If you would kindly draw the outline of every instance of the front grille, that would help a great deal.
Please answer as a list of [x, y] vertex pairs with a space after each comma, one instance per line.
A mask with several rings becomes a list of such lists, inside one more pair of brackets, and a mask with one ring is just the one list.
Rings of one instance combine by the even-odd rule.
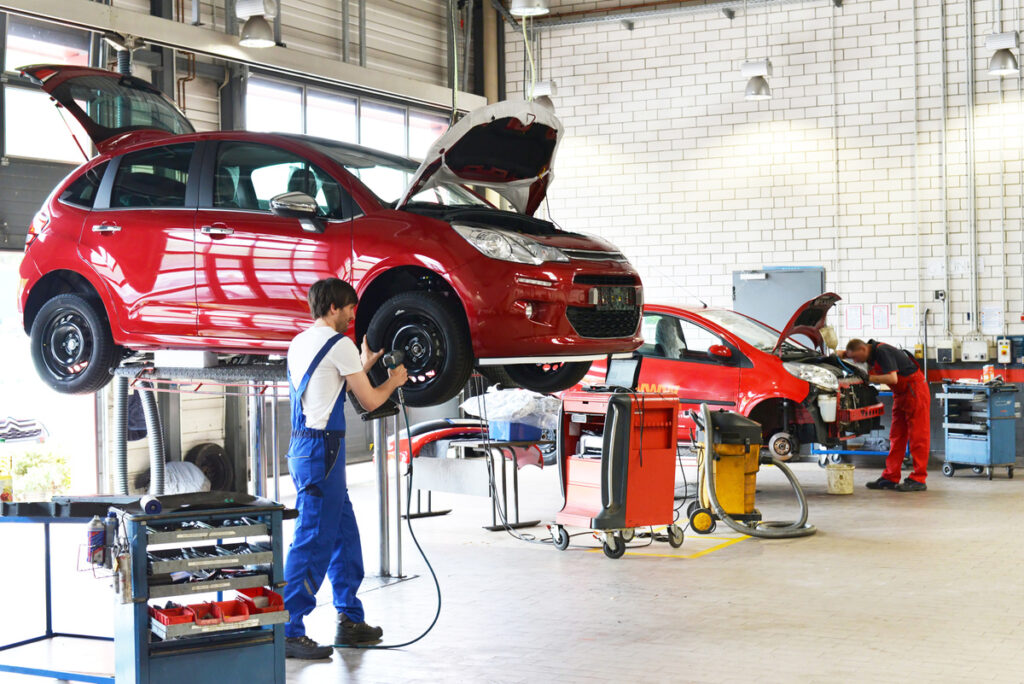
[[636, 277], [631, 275], [610, 275], [588, 274], [578, 274], [573, 278], [575, 284], [590, 285], [625, 286], [636, 285], [638, 282]]
[[567, 310], [567, 318], [579, 336], [590, 338], [611, 338], [630, 337], [634, 335], [638, 327], [640, 316], [640, 308], [621, 311], [613, 311], [569, 306]]
[[560, 248], [563, 253], [571, 259], [597, 261], [619, 261], [623, 262], [627, 261], [626, 257], [620, 252], [616, 252], [589, 250], [573, 249]]

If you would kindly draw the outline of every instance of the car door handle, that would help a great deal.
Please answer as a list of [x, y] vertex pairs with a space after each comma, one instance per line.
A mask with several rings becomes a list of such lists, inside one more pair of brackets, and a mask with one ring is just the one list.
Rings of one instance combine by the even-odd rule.
[[115, 224], [108, 224], [102, 223], [93, 225], [91, 230], [95, 233], [116, 233], [121, 231], [123, 229], [121, 227]]
[[233, 229], [227, 226], [213, 225], [201, 226], [201, 232], [204, 234], [218, 236], [224, 236], [233, 234]]

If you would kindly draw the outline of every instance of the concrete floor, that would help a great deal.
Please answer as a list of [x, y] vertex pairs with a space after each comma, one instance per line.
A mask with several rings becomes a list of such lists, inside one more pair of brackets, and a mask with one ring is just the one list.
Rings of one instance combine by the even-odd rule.
[[[486, 498], [437, 494], [434, 505], [454, 508], [449, 516], [414, 521], [415, 530], [437, 571], [443, 592], [443, 609], [435, 630], [419, 643], [398, 651], [338, 651], [332, 661], [288, 661], [288, 682], [441, 682], [636, 681], [640, 682], [859, 681], [1023, 681], [1024, 659], [1021, 655], [1024, 547], [1018, 541], [1024, 518], [1023, 483], [998, 471], [993, 482], [963, 470], [950, 480], [933, 467], [927, 493], [870, 492], [862, 485], [880, 474], [879, 458], [858, 463], [853, 496], [827, 495], [825, 471], [808, 462], [794, 467], [807, 492], [817, 536], [770, 542], [742, 537], [720, 527], [710, 538], [688, 533], [681, 549], [638, 540], [623, 559], [607, 559], [589, 534], [577, 537], [567, 552], [480, 529], [491, 520]], [[433, 585], [406, 534], [402, 568], [416, 578], [383, 587], [372, 577], [378, 569], [374, 475], [369, 464], [350, 467], [350, 487], [362, 526], [369, 588], [362, 594], [370, 623], [383, 625], [387, 644], [412, 638], [430, 623], [435, 605]], [[550, 519], [560, 505], [557, 472], [529, 467], [521, 471], [523, 518]], [[767, 518], [792, 518], [795, 510], [782, 474], [769, 467], [759, 477], [758, 505]], [[307, 621], [311, 637], [330, 640], [334, 618], [326, 585], [318, 609]], [[0, 675], [0, 682], [18, 684], [42, 680]]]

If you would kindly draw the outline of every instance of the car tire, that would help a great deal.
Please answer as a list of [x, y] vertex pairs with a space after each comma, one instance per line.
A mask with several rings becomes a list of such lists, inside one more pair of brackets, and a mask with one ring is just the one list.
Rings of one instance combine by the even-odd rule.
[[110, 326], [102, 306], [98, 301], [78, 294], [60, 294], [47, 301], [36, 314], [30, 332], [32, 358], [40, 378], [55, 391], [65, 394], [87, 394], [96, 392], [110, 382], [113, 370], [118, 365], [119, 351], [112, 338]]
[[478, 366], [477, 370], [487, 381], [491, 385], [499, 385], [504, 389], [512, 389], [520, 387], [506, 371], [503, 366], [490, 366]]
[[[367, 341], [372, 349], [385, 351], [400, 350], [404, 355], [403, 363], [409, 375], [409, 380], [403, 388], [404, 399], [409, 406], [424, 407], [440, 404], [456, 396], [466, 383], [472, 371], [472, 355], [468, 331], [460, 309], [450, 299], [439, 293], [416, 291], [399, 294], [385, 301], [373, 315], [366, 332]], [[370, 377], [376, 386], [387, 379], [387, 371], [380, 361], [370, 369]]]
[[520, 387], [540, 393], [552, 393], [568, 389], [578, 384], [589, 370], [591, 363], [587, 362], [573, 362], [507, 365], [502, 368], [513, 382]]

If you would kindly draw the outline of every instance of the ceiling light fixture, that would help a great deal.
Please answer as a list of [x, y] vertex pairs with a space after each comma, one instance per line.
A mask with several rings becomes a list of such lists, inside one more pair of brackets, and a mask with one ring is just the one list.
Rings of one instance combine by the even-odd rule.
[[995, 50], [990, 59], [988, 73], [994, 76], [1016, 76], [1019, 72], [1018, 62], [1012, 50], [1018, 47], [1018, 35], [1016, 31], [1004, 33], [993, 33], [986, 37], [986, 48]]
[[[741, 75], [748, 80], [744, 93], [745, 99], [751, 101], [766, 100], [772, 97], [771, 90], [766, 77], [772, 76], [772, 65], [770, 60], [767, 56], [768, 46], [768, 33], [766, 24], [766, 58], [762, 60], [751, 61], [747, 58], [749, 42], [747, 38], [747, 28], [749, 24], [746, 0], [744, 0], [744, 44], [745, 50], [744, 61], [741, 67]], [[768, 18], [766, 1], [766, 23]]]
[[516, 17], [533, 17], [540, 16], [550, 13], [549, 0], [510, 0], [509, 13]]
[[240, 34], [239, 45], [248, 48], [265, 48], [274, 46], [276, 43], [273, 29], [267, 20], [277, 17], [277, 5], [275, 0], [236, 0], [235, 14], [238, 19], [245, 20]]

